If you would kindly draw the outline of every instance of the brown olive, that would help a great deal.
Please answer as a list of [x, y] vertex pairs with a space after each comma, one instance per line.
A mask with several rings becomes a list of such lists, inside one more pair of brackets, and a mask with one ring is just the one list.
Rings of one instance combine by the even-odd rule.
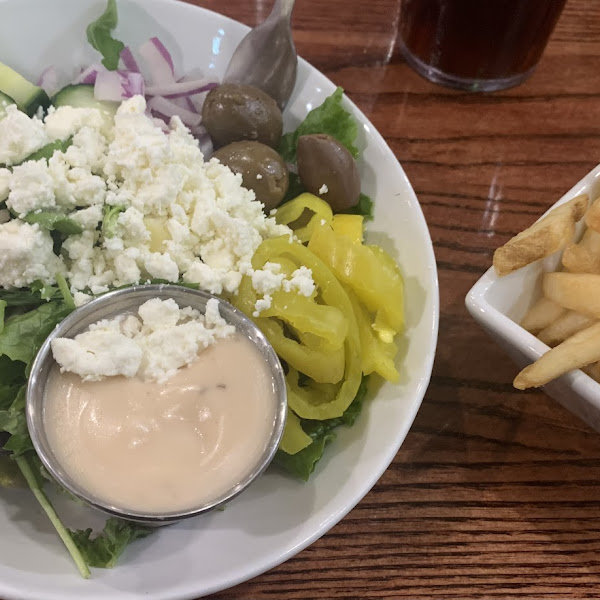
[[282, 115], [277, 103], [269, 96], [261, 90], [253, 86], [229, 83], [224, 83], [210, 91], [205, 100], [202, 110], [202, 121], [208, 132], [216, 148], [224, 146], [232, 142], [244, 140], [258, 141], [273, 148], [277, 146], [281, 138], [283, 128]]
[[233, 171], [242, 174], [243, 186], [254, 191], [258, 200], [263, 203], [267, 212], [279, 205], [283, 199], [287, 191], [289, 183], [289, 176], [286, 164], [276, 151], [262, 143], [251, 141], [241, 141], [232, 143], [216, 151], [213, 156]]
[[354, 206], [358, 203], [360, 192], [360, 180], [355, 160], [347, 149], [333, 137], [323, 134], [302, 135], [298, 140], [297, 153], [298, 174], [307, 191], [327, 201], [335, 212], [346, 210]]

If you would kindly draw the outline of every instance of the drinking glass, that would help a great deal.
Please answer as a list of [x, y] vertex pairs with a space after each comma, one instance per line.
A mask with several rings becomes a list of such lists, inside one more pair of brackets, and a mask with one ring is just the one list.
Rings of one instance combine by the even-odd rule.
[[400, 48], [407, 62], [419, 73], [433, 82], [448, 86], [471, 91], [491, 91], [503, 89], [520, 84], [533, 72], [543, 52], [567, 0], [402, 0], [399, 28]]

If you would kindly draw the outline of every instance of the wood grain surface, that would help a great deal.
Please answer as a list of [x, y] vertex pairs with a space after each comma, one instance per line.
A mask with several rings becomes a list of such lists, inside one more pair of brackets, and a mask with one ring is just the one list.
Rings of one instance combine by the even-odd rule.
[[[299, 53], [346, 91], [387, 140], [405, 170], [421, 202], [435, 246], [441, 290], [441, 316], [438, 352], [430, 388], [412, 429], [393, 464], [366, 498], [332, 531], [288, 562], [249, 582], [214, 596], [217, 600], [362, 598], [457, 599], [505, 598], [544, 599], [600, 598], [600, 436], [541, 392], [519, 392], [510, 386], [517, 369], [466, 314], [464, 295], [491, 263], [492, 250], [529, 224], [600, 161], [600, 3], [595, 0], [569, 0], [538, 69], [530, 80], [515, 89], [488, 95], [460, 93], [428, 83], [406, 66], [396, 47], [399, 0], [298, 0], [294, 20], [294, 35]], [[260, 21], [270, 12], [271, 0], [194, 0], [198, 4], [252, 25]]]

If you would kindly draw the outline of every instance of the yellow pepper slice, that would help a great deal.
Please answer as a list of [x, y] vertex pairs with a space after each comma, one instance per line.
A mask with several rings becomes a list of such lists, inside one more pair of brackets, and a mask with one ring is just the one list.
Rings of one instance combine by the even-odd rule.
[[403, 284], [401, 273], [392, 258], [379, 247], [358, 244], [345, 235], [337, 235], [329, 225], [315, 227], [307, 247], [331, 268], [339, 280], [350, 287], [369, 311], [373, 313], [382, 312], [378, 322], [397, 334], [404, 329]]
[[[310, 238], [315, 227], [322, 223], [331, 224], [333, 216], [332, 210], [329, 204], [320, 198], [310, 193], [303, 193], [294, 199], [284, 204], [276, 210], [275, 218], [278, 223], [290, 226], [299, 240], [306, 243]], [[313, 213], [309, 218], [307, 214]], [[306, 223], [306, 218], [310, 219]]]
[[[238, 294], [230, 299], [233, 305], [252, 318], [265, 335], [277, 354], [290, 365], [316, 381], [326, 383], [335, 383], [343, 379], [345, 367], [345, 348], [341, 345], [337, 350], [312, 348], [286, 336], [281, 322], [273, 318], [261, 317], [253, 317], [257, 295], [248, 276], [244, 276], [238, 290]], [[284, 244], [289, 245], [289, 238], [276, 238], [283, 239]], [[295, 243], [298, 247], [302, 244]]]
[[[357, 322], [351, 303], [346, 292], [331, 270], [326, 264], [307, 248], [298, 242], [291, 242], [287, 236], [262, 241], [252, 260], [254, 269], [259, 269], [268, 261], [279, 257], [291, 259], [299, 265], [303, 265], [311, 269], [313, 278], [320, 291], [319, 297], [326, 305], [338, 308], [347, 323], [348, 329], [342, 352], [344, 359], [344, 380], [337, 391], [335, 398], [328, 402], [315, 405], [307, 403], [299, 417], [322, 420], [341, 416], [354, 398], [359, 388], [362, 376], [361, 363], [361, 348]], [[274, 320], [260, 317], [257, 322], [279, 355], [294, 368], [321, 383], [336, 383], [332, 378], [317, 378], [307, 370], [304, 360], [311, 362], [311, 366], [316, 372], [315, 356], [323, 355], [329, 363], [337, 353], [320, 352], [302, 347], [296, 342], [284, 336], [282, 326]], [[297, 346], [296, 350], [298, 355], [294, 356], [295, 362], [290, 361], [280, 350], [287, 351], [293, 343]], [[273, 327], [279, 327], [279, 331], [273, 336]], [[321, 371], [328, 370], [321, 364]]]
[[334, 232], [338, 235], [344, 235], [360, 245], [363, 241], [363, 237], [364, 217], [360, 215], [342, 214], [336, 214], [333, 218], [331, 225]]
[[339, 390], [339, 385], [323, 383], [319, 383], [309, 380], [302, 386], [299, 385], [299, 375], [297, 371], [290, 368], [286, 378], [287, 397], [289, 406], [300, 418], [315, 419], [314, 412], [325, 409], [334, 401]]
[[348, 332], [348, 325], [344, 316], [338, 308], [317, 303], [311, 298], [299, 295], [294, 292], [277, 291], [273, 294], [271, 307], [261, 312], [261, 317], [276, 317], [287, 323], [296, 330], [301, 338], [303, 333], [307, 333], [307, 339], [318, 338], [322, 342], [312, 346], [332, 350], [338, 349], [342, 346]]
[[292, 455], [298, 453], [312, 443], [312, 439], [309, 435], [305, 433], [301, 426], [299, 417], [288, 407], [286, 422], [279, 448], [288, 454]]
[[364, 374], [368, 374], [376, 372], [388, 381], [395, 382], [399, 381], [399, 374], [394, 363], [394, 359], [397, 352], [397, 347], [393, 341], [386, 343], [377, 335], [375, 335], [370, 316], [367, 311], [361, 304], [355, 295], [350, 291], [348, 294], [352, 304], [357, 320], [361, 342], [362, 354], [362, 369]]
[[309, 348], [303, 344], [286, 336], [282, 324], [272, 319], [258, 317], [255, 321], [273, 347], [276, 353], [291, 366], [299, 370], [316, 381], [322, 383], [337, 383], [344, 377], [345, 365], [345, 348], [341, 347], [334, 351]]

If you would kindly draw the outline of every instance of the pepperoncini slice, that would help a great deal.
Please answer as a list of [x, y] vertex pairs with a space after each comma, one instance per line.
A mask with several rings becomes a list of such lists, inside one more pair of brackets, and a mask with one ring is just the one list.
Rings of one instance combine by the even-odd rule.
[[295, 414], [302, 418], [312, 419], [319, 418], [314, 416], [320, 412], [327, 409], [335, 399], [340, 385], [317, 383], [310, 380], [306, 381], [304, 385], [300, 386], [299, 381], [299, 373], [293, 369], [289, 369], [286, 379], [286, 385], [288, 402], [288, 406], [293, 410]]
[[[275, 218], [278, 223], [290, 226], [299, 240], [306, 243], [310, 238], [313, 232], [315, 227], [323, 223], [331, 224], [333, 217], [332, 209], [329, 204], [320, 198], [310, 193], [304, 193], [276, 209]], [[309, 218], [307, 214], [313, 213]]]
[[387, 380], [393, 382], [397, 382], [399, 378], [399, 374], [394, 363], [394, 359], [397, 352], [397, 346], [394, 344], [393, 339], [389, 342], [384, 342], [379, 335], [376, 335], [368, 312], [361, 304], [355, 295], [350, 291], [348, 294], [352, 304], [357, 321], [361, 343], [362, 353], [361, 358], [362, 370], [365, 375], [375, 372]]
[[364, 217], [360, 215], [342, 214], [336, 214], [333, 218], [331, 225], [334, 232], [338, 235], [344, 235], [353, 241], [360, 244], [363, 242], [363, 235]]
[[369, 246], [357, 243], [347, 236], [336, 234], [329, 225], [315, 227], [307, 247], [330, 267], [337, 278], [354, 292], [369, 312], [380, 314], [376, 322], [384, 332], [383, 341], [389, 341], [388, 330], [394, 333], [400, 333], [404, 327], [403, 292], [403, 280], [397, 265], [387, 253], [377, 246]]
[[[282, 322], [274, 318], [253, 316], [257, 295], [248, 276], [244, 276], [238, 290], [238, 294], [231, 299], [232, 304], [252, 318], [265, 335], [277, 354], [290, 365], [304, 373], [316, 381], [327, 383], [335, 383], [343, 379], [345, 366], [345, 350], [343, 346], [334, 351], [310, 348], [287, 335]], [[289, 243], [286, 238], [284, 243]]]
[[[347, 325], [347, 331], [342, 348], [336, 351], [314, 350], [285, 335], [283, 326], [279, 320], [267, 317], [258, 317], [255, 322], [261, 328], [276, 351], [292, 368], [306, 375], [317, 383], [336, 383], [343, 379], [331, 401], [314, 404], [310, 403], [301, 417], [320, 420], [341, 416], [354, 398], [358, 390], [362, 376], [361, 363], [361, 348], [357, 322], [351, 303], [346, 292], [329, 267], [311, 251], [300, 243], [291, 240], [286, 235], [278, 238], [269, 239], [262, 242], [253, 256], [252, 263], [254, 269], [260, 269], [268, 261], [275, 261], [280, 258], [291, 260], [299, 266], [303, 265], [311, 270], [313, 279], [319, 291], [318, 298], [321, 303], [339, 310]], [[245, 276], [234, 303], [248, 314], [252, 314], [257, 296]], [[342, 373], [338, 373], [341, 361]]]
[[288, 324], [298, 333], [298, 337], [303, 341], [302, 334], [307, 334], [307, 339], [318, 338], [321, 342], [317, 344], [306, 344], [312, 347], [320, 347], [324, 349], [335, 350], [342, 346], [347, 334], [348, 326], [346, 319], [339, 309], [335, 307], [317, 303], [311, 298], [292, 292], [278, 291], [273, 293], [271, 307], [261, 312], [261, 317], [276, 317]]
[[298, 453], [312, 443], [312, 439], [309, 435], [305, 433], [301, 426], [300, 420], [296, 414], [288, 407], [286, 422], [279, 448], [288, 454], [292, 455]]

